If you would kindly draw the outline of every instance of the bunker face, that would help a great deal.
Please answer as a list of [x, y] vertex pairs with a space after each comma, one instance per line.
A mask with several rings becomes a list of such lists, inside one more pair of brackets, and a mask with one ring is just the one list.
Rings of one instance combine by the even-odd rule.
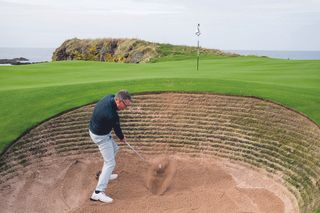
[[[278, 105], [260, 99], [202, 94], [186, 94], [165, 93], [161, 94], [138, 95], [134, 96], [134, 105], [121, 114], [123, 128], [129, 142], [149, 159], [157, 158], [159, 154], [166, 154], [174, 157], [176, 164], [170, 175], [161, 172], [166, 163], [161, 163], [161, 167], [156, 176], [152, 176], [152, 171], [123, 145], [117, 164], [117, 171], [120, 175], [118, 180], [110, 183], [108, 193], [115, 199], [115, 203], [108, 206], [87, 201], [96, 183], [96, 174], [101, 168], [102, 161], [98, 149], [89, 139], [87, 125], [93, 109], [93, 105], [83, 107], [52, 119], [36, 127], [22, 137], [5, 153], [0, 158], [0, 181], [1, 197], [0, 206], [3, 212], [22, 211], [50, 211], [54, 208], [58, 212], [97, 212], [118, 210], [124, 212], [129, 209], [136, 212], [187, 211], [194, 210], [199, 212], [217, 209], [221, 212], [289, 212], [312, 212], [319, 207], [320, 199], [319, 181], [320, 173], [320, 130], [318, 126], [300, 114]], [[267, 205], [273, 203], [273, 208]], [[171, 177], [167, 179], [159, 177]]]

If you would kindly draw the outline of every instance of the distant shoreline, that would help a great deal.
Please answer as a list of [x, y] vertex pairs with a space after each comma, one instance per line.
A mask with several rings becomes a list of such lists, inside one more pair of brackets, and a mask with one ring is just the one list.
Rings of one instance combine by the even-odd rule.
[[[55, 48], [16, 48], [0, 47], [0, 59], [10, 59], [22, 57], [29, 59], [29, 63], [51, 62], [51, 58]], [[270, 58], [275, 58], [295, 60], [320, 60], [320, 51], [295, 51], [261, 50], [224, 50], [222, 51], [237, 53], [241, 55], [249, 55], [262, 56], [266, 56]], [[5, 65], [0, 65], [3, 66]]]
[[6, 59], [0, 59], [0, 65], [3, 66], [20, 65], [27, 65], [29, 64], [44, 63], [49, 61], [37, 62], [32, 62], [28, 59], [23, 57], [18, 57], [20, 58]]
[[51, 60], [52, 54], [55, 49], [56, 48], [16, 48], [0, 47], [0, 59], [10, 59], [23, 57], [28, 59], [30, 63], [50, 62]]
[[225, 50], [223, 51], [237, 53], [241, 55], [247, 56], [252, 55], [256, 56], [261, 57], [265, 56], [271, 58], [285, 59], [296, 60], [320, 60], [320, 50], [318, 51], [300, 51], [274, 50]]

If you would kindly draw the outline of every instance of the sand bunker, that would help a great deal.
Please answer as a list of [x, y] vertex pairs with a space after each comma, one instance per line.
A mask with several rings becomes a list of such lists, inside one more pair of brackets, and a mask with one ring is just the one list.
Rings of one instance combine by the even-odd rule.
[[[199, 212], [285, 212], [284, 202], [272, 192], [263, 188], [254, 188], [256, 180], [246, 180], [246, 188], [241, 188], [228, 170], [212, 159], [183, 157], [178, 155], [174, 156], [174, 162], [162, 162], [164, 166], [170, 165], [165, 170], [164, 179], [158, 174], [154, 177], [152, 167], [141, 161], [133, 154], [125, 152], [120, 152], [118, 157], [116, 171], [119, 175], [118, 179], [110, 182], [107, 193], [116, 201], [112, 204], [106, 204], [90, 201], [89, 198], [96, 184], [96, 174], [101, 168], [102, 162], [97, 153], [97, 158], [83, 157], [75, 159], [61, 159], [53, 161], [49, 159], [40, 167], [36, 165], [26, 171], [24, 176], [16, 177], [10, 181], [10, 186], [1, 189], [1, 212], [131, 212], [188, 212], [192, 211]], [[157, 156], [148, 156], [148, 159], [156, 159]], [[243, 169], [240, 173], [247, 173]]]

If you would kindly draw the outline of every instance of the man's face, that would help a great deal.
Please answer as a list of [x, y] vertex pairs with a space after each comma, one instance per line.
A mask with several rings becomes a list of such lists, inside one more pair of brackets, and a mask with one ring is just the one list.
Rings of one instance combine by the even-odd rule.
[[130, 106], [131, 105], [131, 101], [129, 100], [124, 100], [116, 99], [116, 104], [119, 111], [122, 110], [123, 110]]

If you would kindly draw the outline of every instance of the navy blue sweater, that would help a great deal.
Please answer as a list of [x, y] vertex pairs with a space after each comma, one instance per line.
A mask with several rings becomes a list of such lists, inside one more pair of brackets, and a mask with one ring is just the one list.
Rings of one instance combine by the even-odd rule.
[[95, 107], [89, 124], [89, 128], [92, 133], [98, 135], [106, 135], [110, 133], [113, 128], [115, 132], [115, 133], [119, 139], [123, 139], [124, 137], [120, 125], [119, 117], [117, 111], [117, 107], [114, 99], [115, 95], [110, 95], [106, 96], [97, 103]]

